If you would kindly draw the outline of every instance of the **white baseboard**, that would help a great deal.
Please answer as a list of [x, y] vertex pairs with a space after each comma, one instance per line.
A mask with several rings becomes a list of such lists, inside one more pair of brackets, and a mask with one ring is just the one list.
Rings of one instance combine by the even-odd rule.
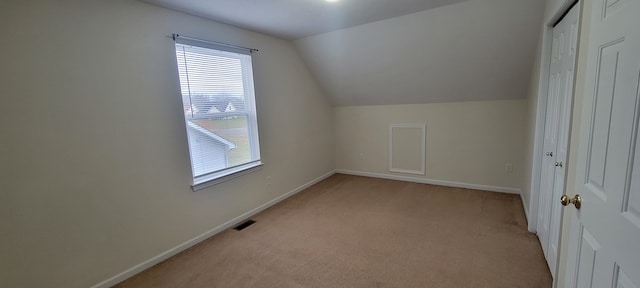
[[288, 198], [331, 176], [337, 172], [333, 170], [296, 188], [266, 203], [230, 220], [225, 223], [187, 241], [164, 252], [125, 271], [99, 283], [92, 286], [91, 288], [106, 288], [111, 287], [149, 268], [187, 249], [223, 231], [232, 227], [250, 217]]
[[528, 207], [525, 202], [522, 194], [520, 194], [520, 199], [521, 197], [522, 204], [524, 211], [527, 226], [527, 230], [530, 232], [535, 233], [535, 229], [533, 232], [529, 224], [529, 212]]
[[359, 171], [340, 169], [336, 169], [335, 173], [369, 177], [386, 179], [403, 181], [435, 185], [480, 190], [521, 195], [521, 190], [516, 188], [491, 186], [474, 184], [456, 182], [450, 181], [436, 180], [417, 177], [406, 176]]

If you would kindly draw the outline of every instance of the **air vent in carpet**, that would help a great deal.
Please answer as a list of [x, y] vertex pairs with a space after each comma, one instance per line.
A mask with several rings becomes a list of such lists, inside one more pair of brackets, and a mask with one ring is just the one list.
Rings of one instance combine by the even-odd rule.
[[234, 229], [240, 231], [248, 227], [256, 222], [256, 221], [250, 219], [235, 227]]

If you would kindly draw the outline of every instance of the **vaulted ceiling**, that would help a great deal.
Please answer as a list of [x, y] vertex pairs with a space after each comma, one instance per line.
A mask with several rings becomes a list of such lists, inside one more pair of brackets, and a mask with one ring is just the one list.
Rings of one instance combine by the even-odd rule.
[[142, 0], [147, 2], [236, 26], [286, 39], [295, 39], [391, 18], [458, 2], [466, 0], [340, 0], [331, 3], [324, 0], [167, 0]]
[[403, 104], [504, 99], [520, 99], [526, 97], [530, 78], [539, 30], [541, 26], [544, 1], [536, 0], [340, 0], [336, 3], [328, 3], [322, 0], [143, 0], [148, 2], [287, 39], [292, 39], [309, 68], [329, 98], [336, 106]]
[[542, 15], [543, 1], [533, 0], [471, 0], [465, 2], [297, 40], [296, 43], [304, 58], [335, 105], [375, 105], [506, 99], [526, 98]]

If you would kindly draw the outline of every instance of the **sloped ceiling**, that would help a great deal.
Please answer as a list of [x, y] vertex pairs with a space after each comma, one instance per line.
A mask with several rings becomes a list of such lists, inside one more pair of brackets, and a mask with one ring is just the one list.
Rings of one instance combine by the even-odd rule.
[[338, 106], [400, 104], [505, 99], [517, 99], [526, 97], [545, 1], [535, 0], [470, 0], [464, 2], [300, 39], [294, 42], [308, 66], [334, 104]]
[[458, 2], [466, 0], [339, 0], [334, 3], [329, 3], [323, 0], [141, 0], [143, 1], [240, 27], [286, 39], [296, 39], [327, 32], [408, 14]]

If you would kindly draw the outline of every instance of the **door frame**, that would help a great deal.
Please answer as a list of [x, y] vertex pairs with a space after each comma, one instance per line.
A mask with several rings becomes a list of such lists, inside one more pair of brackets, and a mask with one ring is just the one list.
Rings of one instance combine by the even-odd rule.
[[[538, 81], [534, 139], [532, 159], [530, 191], [528, 223], [528, 230], [533, 233], [537, 233], [537, 224], [540, 195], [540, 186], [544, 141], [544, 134], [547, 109], [548, 88], [549, 82], [553, 36], [553, 29], [555, 25], [579, 0], [553, 0], [547, 2], [545, 13], [541, 38], [540, 61], [540, 67], [537, 77]], [[561, 254], [560, 250], [561, 234], [558, 240], [558, 256], [555, 274], [553, 281], [553, 287], [557, 287], [558, 270], [560, 265], [559, 258]], [[565, 212], [561, 210], [558, 221], [560, 221], [560, 231], [562, 231], [562, 220]], [[578, 18], [578, 23], [581, 23], [582, 14], [581, 11], [582, 7], [579, 7]], [[573, 105], [573, 96], [571, 102], [566, 105]], [[579, 53], [579, 47], [576, 53]], [[575, 77], [573, 85], [575, 86]], [[570, 123], [572, 118], [570, 115]]]

